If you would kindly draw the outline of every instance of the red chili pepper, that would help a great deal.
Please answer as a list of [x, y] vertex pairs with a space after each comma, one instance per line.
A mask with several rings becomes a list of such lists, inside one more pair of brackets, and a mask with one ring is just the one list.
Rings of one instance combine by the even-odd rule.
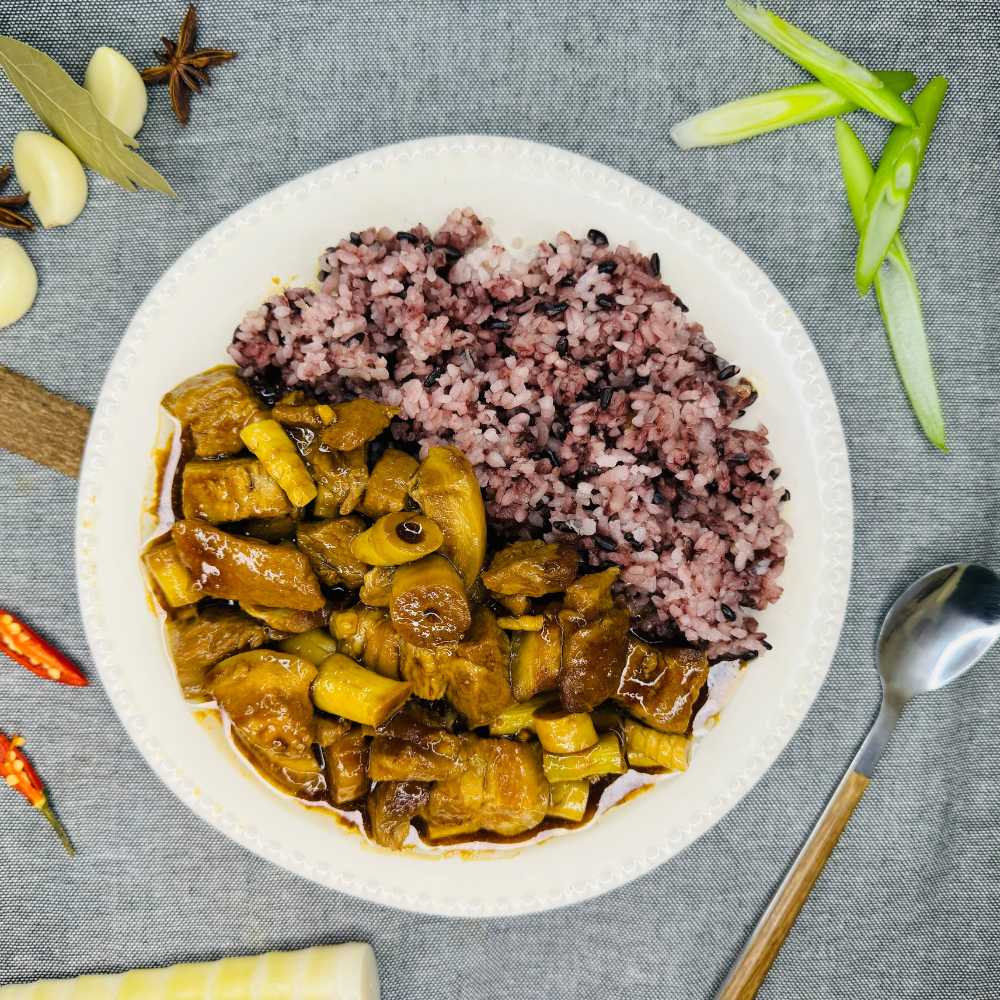
[[29, 803], [41, 813], [55, 830], [67, 852], [72, 856], [76, 853], [67, 832], [49, 804], [41, 781], [31, 764], [20, 748], [24, 745], [24, 738], [16, 736], [10, 739], [0, 731], [0, 778], [10, 787], [26, 798]]
[[0, 651], [39, 677], [72, 686], [87, 686], [88, 679], [63, 655], [46, 642], [26, 624], [8, 611], [0, 609]]

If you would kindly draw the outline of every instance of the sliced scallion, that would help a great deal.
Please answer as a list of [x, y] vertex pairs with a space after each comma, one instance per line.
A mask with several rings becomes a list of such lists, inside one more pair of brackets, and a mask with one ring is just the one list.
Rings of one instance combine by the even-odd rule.
[[905, 102], [875, 74], [846, 56], [769, 11], [745, 0], [727, 0], [727, 6], [738, 19], [762, 38], [819, 80], [836, 90], [855, 104], [897, 124], [916, 125], [915, 115]]
[[[824, 83], [813, 82], [774, 90], [735, 100], [695, 115], [675, 125], [670, 131], [671, 137], [680, 148], [687, 149], [729, 144], [781, 129], [825, 118], [838, 116], [856, 110], [858, 105]], [[916, 84], [916, 75], [903, 71], [880, 71], [875, 74], [893, 93], [901, 94]]]
[[918, 121], [915, 127], [896, 126], [885, 145], [882, 156], [866, 197], [866, 217], [860, 240], [856, 265], [856, 284], [861, 295], [866, 293], [901, 223], [907, 207], [948, 86], [944, 77], [933, 77], [913, 100], [912, 107]]
[[[900, 236], [892, 236], [884, 261], [874, 276], [875, 290], [888, 338], [902, 382], [915, 414], [927, 438], [940, 450], [947, 451], [944, 421], [924, 326], [919, 289]], [[837, 144], [848, 202], [859, 233], [864, 230], [867, 212], [866, 197], [875, 174], [863, 145], [845, 121], [839, 119], [835, 124]]]

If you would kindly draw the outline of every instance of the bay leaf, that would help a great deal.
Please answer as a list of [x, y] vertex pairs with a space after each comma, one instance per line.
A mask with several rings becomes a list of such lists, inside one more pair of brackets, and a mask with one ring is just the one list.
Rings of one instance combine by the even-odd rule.
[[164, 177], [133, 151], [137, 143], [118, 129], [99, 112], [90, 94], [80, 86], [51, 58], [33, 47], [8, 36], [0, 36], [0, 65], [14, 86], [49, 129], [74, 152], [84, 164], [131, 192], [140, 187], [172, 195], [174, 191]]

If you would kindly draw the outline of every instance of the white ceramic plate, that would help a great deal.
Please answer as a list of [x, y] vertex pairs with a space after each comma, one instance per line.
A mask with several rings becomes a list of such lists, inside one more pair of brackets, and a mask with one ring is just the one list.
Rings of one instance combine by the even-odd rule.
[[[833, 657], [845, 609], [852, 555], [852, 507], [846, 449], [834, 399], [820, 362], [801, 324], [775, 288], [741, 251], [707, 224], [652, 189], [580, 156], [528, 142], [494, 137], [450, 137], [401, 144], [341, 161], [280, 187], [229, 217], [189, 249], [159, 281], [133, 319], [110, 367], [93, 420], [81, 477], [77, 529], [78, 586], [87, 634], [103, 683], [132, 739], [168, 787], [201, 817], [251, 851], [314, 881], [371, 900], [421, 912], [468, 916], [504, 915], [535, 911], [579, 901], [620, 885], [661, 863], [703, 833], [747, 793], [791, 738], [817, 693]], [[157, 400], [182, 378], [223, 361], [234, 325], [281, 280], [312, 280], [318, 251], [349, 231], [377, 223], [402, 229], [421, 221], [435, 227], [452, 207], [473, 206], [507, 247], [532, 244], [564, 228], [579, 235], [592, 227], [661, 257], [663, 274], [726, 357], [739, 363], [761, 392], [751, 415], [766, 424], [793, 499], [785, 508], [795, 534], [784, 575], [785, 597], [763, 620], [776, 650], [753, 664], [719, 724], [699, 745], [688, 771], [602, 816], [583, 829], [536, 844], [470, 859], [457, 853], [434, 858], [382, 852], [332, 821], [330, 816], [275, 793], [253, 777], [222, 741], [217, 726], [198, 721], [182, 700], [138, 569], [140, 510], [149, 485], [150, 451], [157, 429]]]

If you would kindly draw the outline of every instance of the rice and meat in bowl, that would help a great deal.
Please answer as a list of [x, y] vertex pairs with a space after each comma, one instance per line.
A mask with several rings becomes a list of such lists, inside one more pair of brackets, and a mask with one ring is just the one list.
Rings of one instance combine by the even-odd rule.
[[182, 428], [181, 460], [168, 487], [177, 520], [143, 557], [167, 619], [168, 641], [187, 697], [220, 705], [239, 749], [284, 790], [342, 808], [360, 808], [376, 841], [397, 848], [409, 837], [412, 818], [429, 841], [494, 833], [509, 836], [585, 819], [598, 791], [624, 772], [684, 769], [694, 716], [706, 701], [710, 662], [753, 658], [769, 646], [752, 613], [776, 600], [789, 530], [779, 513], [784, 498], [764, 429], [733, 426], [757, 397], [734, 364], [719, 357], [684, 305], [661, 280], [658, 256], [648, 258], [593, 229], [580, 241], [563, 232], [524, 261], [489, 243], [483, 223], [469, 210], [453, 212], [438, 231], [365, 229], [323, 252], [316, 289], [288, 288], [243, 318], [229, 350], [240, 370], [220, 368], [185, 381], [163, 400]]

